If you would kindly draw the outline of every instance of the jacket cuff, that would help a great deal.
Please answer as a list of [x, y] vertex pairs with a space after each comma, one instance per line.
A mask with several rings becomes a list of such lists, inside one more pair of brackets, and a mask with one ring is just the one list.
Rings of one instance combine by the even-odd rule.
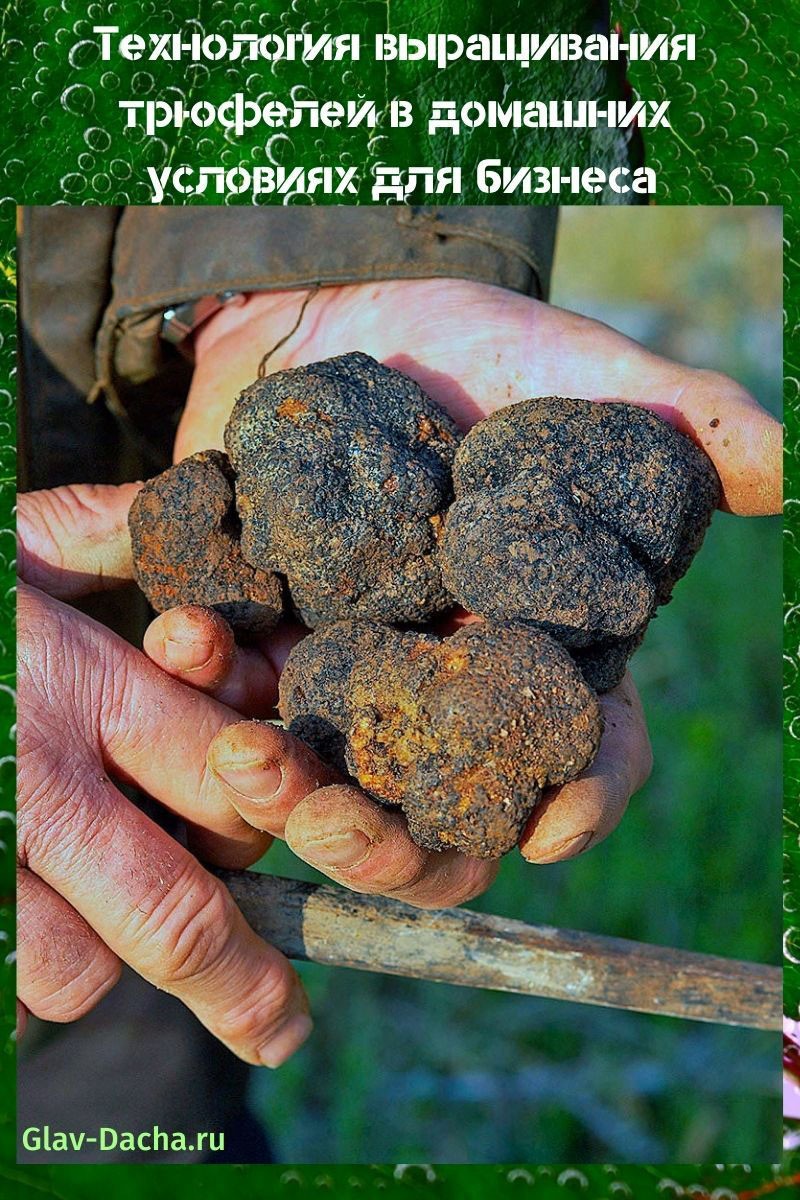
[[247, 209], [128, 208], [120, 219], [115, 240], [112, 295], [97, 338], [97, 378], [112, 407], [140, 425], [151, 424], [155, 406], [162, 420], [184, 402], [189, 376], [184, 359], [159, 337], [163, 311], [169, 306], [223, 291], [253, 292], [393, 279], [448, 277], [484, 282], [540, 298], [547, 298], [558, 208], [506, 206], [454, 207], [363, 206], [304, 208], [285, 207]]

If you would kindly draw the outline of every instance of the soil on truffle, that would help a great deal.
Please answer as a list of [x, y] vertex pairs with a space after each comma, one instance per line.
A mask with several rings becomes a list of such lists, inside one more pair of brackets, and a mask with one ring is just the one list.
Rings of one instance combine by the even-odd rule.
[[239, 541], [240, 529], [234, 501], [234, 475], [227, 457], [219, 451], [204, 451], [183, 460], [147, 483], [134, 500], [129, 517], [135, 576], [141, 588], [156, 611], [161, 612], [178, 605], [194, 604], [212, 607], [226, 619], [240, 638], [246, 639], [270, 632], [280, 618], [283, 606], [282, 583], [273, 572], [256, 569], [242, 557]]
[[453, 603], [442, 583], [437, 544], [444, 512], [452, 497], [451, 467], [460, 435], [454, 423], [411, 379], [359, 352], [272, 374], [248, 387], [239, 397], [225, 432], [226, 446], [237, 475], [237, 505], [242, 524], [242, 552], [251, 565], [285, 575], [293, 603], [302, 620], [311, 627], [343, 617], [364, 617], [386, 622], [424, 622]]
[[280, 711], [288, 727], [382, 803], [402, 808], [412, 837], [421, 846], [435, 850], [454, 849], [475, 857], [497, 858], [515, 845], [544, 788], [573, 780], [593, 760], [602, 734], [600, 704], [565, 649], [544, 633], [521, 624], [475, 623], [442, 640], [430, 634], [392, 629], [361, 621], [343, 621], [328, 626], [303, 640], [290, 654], [280, 685]]
[[[290, 731], [383, 804], [403, 809], [412, 837], [423, 847], [494, 859], [515, 846], [544, 789], [573, 780], [592, 762], [601, 740], [602, 716], [597, 694], [616, 686], [658, 606], [667, 602], [702, 541], [721, 491], [713, 464], [689, 439], [642, 407], [552, 397], [531, 400], [497, 411], [462, 439], [455, 425], [412, 380], [359, 352], [259, 379], [240, 395], [225, 432], [229, 457], [215, 450], [193, 455], [147, 483], [134, 501], [129, 518], [136, 579], [158, 612], [184, 603], [212, 606], [244, 640], [269, 632], [281, 616], [285, 588], [294, 610], [314, 632], [293, 648], [280, 680], [280, 711]], [[424, 625], [456, 602], [484, 618], [448, 637], [397, 626]]]
[[618, 683], [657, 606], [669, 601], [675, 582], [684, 574], [701, 543], [720, 495], [719, 479], [709, 459], [690, 439], [647, 410], [633, 405], [547, 397], [506, 407], [472, 428], [459, 447], [454, 464], [455, 500], [446, 517], [440, 548], [445, 585], [463, 607], [489, 618], [525, 621], [545, 630], [574, 652], [593, 687], [604, 692]]

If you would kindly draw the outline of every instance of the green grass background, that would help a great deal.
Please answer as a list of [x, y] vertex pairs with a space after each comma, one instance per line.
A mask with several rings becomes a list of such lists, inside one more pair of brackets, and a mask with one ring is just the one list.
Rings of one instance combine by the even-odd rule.
[[[371, 1159], [423, 1156], [436, 1133], [444, 1161], [486, 1146], [516, 1161], [536, 1161], [545, 1135], [564, 1148], [564, 1161], [585, 1161], [594, 1153], [624, 1164], [623, 1137], [670, 1138], [670, 1155], [701, 1166], [585, 1168], [579, 1177], [554, 1170], [438, 1169], [431, 1183], [425, 1171], [243, 1168], [234, 1185], [249, 1190], [372, 1191], [468, 1196], [528, 1189], [545, 1198], [574, 1190], [589, 1197], [681, 1195], [692, 1184], [741, 1190], [774, 1178], [770, 1167], [714, 1167], [710, 1160], [764, 1157], [754, 1142], [773, 1108], [774, 1073], [764, 1037], [500, 996], [491, 1012], [474, 993], [403, 983], [391, 1007], [383, 991], [389, 982], [308, 968], [311, 994], [341, 1009], [353, 1036], [347, 1045], [332, 1032], [313, 1063], [300, 1058], [255, 1100], [278, 1116], [279, 1148], [289, 1160], [312, 1135], [344, 1149], [378, 1126], [395, 1132], [392, 1149], [371, 1143]], [[752, 783], [773, 769], [775, 595], [770, 591], [771, 535], [721, 517], [673, 607], [653, 628], [638, 663], [653, 725], [658, 773], [607, 848], [572, 868], [547, 868], [535, 885], [511, 860], [486, 907], [591, 928], [760, 958], [773, 956], [774, 798]], [[795, 199], [799, 180], [786, 152], [793, 103], [797, 102], [796, 0], [771, 0], [755, 13], [727, 0], [633, 0], [612, 7], [626, 28], [695, 30], [701, 35], [699, 64], [634, 63], [629, 74], [642, 96], [673, 99], [673, 128], [648, 135], [648, 161], [660, 171], [660, 204], [785, 204], [786, 212], [787, 476], [791, 495], [796, 480], [798, 403]], [[9, 684], [13, 671], [10, 525], [13, 463], [13, 203], [144, 201], [133, 185], [156, 148], [108, 135], [100, 118], [114, 122], [115, 92], [130, 80], [106, 79], [90, 104], [85, 93], [60, 104], [70, 48], [87, 36], [90, 20], [153, 28], [201, 17], [211, 29], [227, 18], [243, 29], [261, 19], [260, 5], [177, 0], [170, 6], [34, 2], [3, 7], [0, 34], [10, 119], [2, 132], [0, 213], [5, 221], [4, 276], [0, 281], [2, 497], [0, 684]], [[183, 1169], [13, 1168], [13, 1106], [2, 1117], [3, 1176], [29, 1189], [71, 1198], [113, 1188], [116, 1195], [228, 1192], [233, 1179], [223, 1168]], [[797, 642], [797, 530], [790, 506], [786, 547], [786, 834], [787, 1010], [796, 1015], [800, 984], [795, 959], [798, 868]], [[344, 28], [349, 14], [395, 27], [531, 27], [530, 6], [512, 3], [499, 8], [446, 0], [424, 8], [398, 0], [391, 4], [338, 5], [330, 14]], [[501, 1091], [474, 1068], [494, 1051], [491, 1068], [501, 1079], [544, 1061], [549, 1073], [527, 1075], [527, 1086], [538, 1102], [539, 1120], [531, 1123], [524, 1089]], [[742, 327], [722, 343], [726, 367], [757, 388], [756, 367], [737, 364], [753, 331]], [[0, 858], [3, 879], [0, 933], [11, 939], [11, 853]], [[9, 694], [0, 688], [5, 717], [0, 768], [11, 807]], [[283, 21], [324, 20], [328, 6], [295, 0]], [[13, 1005], [12, 961], [4, 952], [2, 1010], [10, 1028]], [[439, 79], [396, 80], [423, 95], [441, 93]], [[14, 1042], [4, 1041], [5, 1098], [11, 1100]], [[599, 258], [589, 241], [583, 248], [582, 274], [595, 277]], [[475, 77], [457, 77], [448, 94], [465, 98], [477, 88]], [[729, 704], [724, 722], [708, 722], [709, 703], [721, 696]], [[491, 95], [507, 82], [501, 72], [480, 75]], [[204, 162], [235, 154], [235, 147], [211, 145]], [[715, 300], [745, 289], [731, 273]], [[529, 136], [512, 146], [521, 161], [533, 155]], [[163, 154], [177, 164], [182, 150], [167, 140]], [[550, 22], [567, 28], [578, 4]], [[71, 192], [76, 171], [86, 179], [82, 195]], [[672, 665], [691, 661], [703, 667], [693, 675]], [[747, 605], [734, 620], [730, 592]], [[374, 1086], [379, 1070], [389, 1070], [384, 1091]], [[624, 298], [616, 305], [616, 323], [625, 324]], [[558, 1084], [572, 1089], [570, 1105], [555, 1090]], [[587, 312], [604, 296], [584, 295]], [[695, 586], [704, 593], [699, 608], [690, 599]], [[694, 314], [682, 345], [689, 354]], [[278, 857], [270, 869], [289, 869]], [[458, 1041], [441, 1030], [458, 1028]]]

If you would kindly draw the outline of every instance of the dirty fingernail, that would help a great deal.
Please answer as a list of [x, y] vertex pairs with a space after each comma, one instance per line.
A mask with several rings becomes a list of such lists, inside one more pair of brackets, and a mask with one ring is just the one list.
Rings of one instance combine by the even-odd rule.
[[206, 665], [210, 660], [214, 651], [213, 643], [206, 641], [181, 641], [170, 638], [164, 638], [164, 651], [168, 663], [177, 670], [186, 671], [196, 670]]
[[282, 1065], [308, 1038], [313, 1028], [313, 1023], [310, 1017], [305, 1013], [299, 1013], [289, 1019], [266, 1044], [259, 1049], [258, 1056], [262, 1064], [273, 1069]]
[[331, 835], [325, 838], [308, 842], [303, 847], [303, 856], [313, 864], [339, 868], [349, 868], [357, 865], [366, 858], [372, 846], [370, 839], [361, 830], [351, 830], [343, 833]]
[[545, 864], [555, 862], [575, 855], [585, 848], [593, 836], [593, 831], [587, 831], [538, 852], [528, 860], [540, 864]]
[[213, 766], [215, 773], [233, 790], [249, 800], [269, 800], [274, 798], [280, 790], [283, 782], [283, 772], [278, 764], [265, 760], [233, 761], [229, 760], [223, 761], [216, 760]]

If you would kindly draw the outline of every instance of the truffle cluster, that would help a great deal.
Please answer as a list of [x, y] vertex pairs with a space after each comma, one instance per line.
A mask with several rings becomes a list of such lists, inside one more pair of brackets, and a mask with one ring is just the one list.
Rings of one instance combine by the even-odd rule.
[[[513, 847], [544, 788], [574, 779], [594, 758], [603, 728], [597, 695], [617, 685], [657, 606], [666, 602], [697, 551], [719, 497], [719, 482], [710, 460], [686, 437], [642, 407], [549, 397], [529, 400], [494, 413], [462, 437], [452, 420], [409, 378], [359, 352], [258, 379], [239, 396], [225, 432], [226, 455], [212, 450], [186, 459], [144, 486], [131, 509], [130, 524], [137, 580], [157, 611], [188, 602], [216, 607], [243, 638], [263, 635], [286, 611], [315, 631], [292, 651], [281, 682], [280, 712], [290, 729], [384, 804], [402, 807], [413, 837], [423, 846], [494, 857]], [[448, 637], [421, 629], [457, 603], [483, 619]]]

